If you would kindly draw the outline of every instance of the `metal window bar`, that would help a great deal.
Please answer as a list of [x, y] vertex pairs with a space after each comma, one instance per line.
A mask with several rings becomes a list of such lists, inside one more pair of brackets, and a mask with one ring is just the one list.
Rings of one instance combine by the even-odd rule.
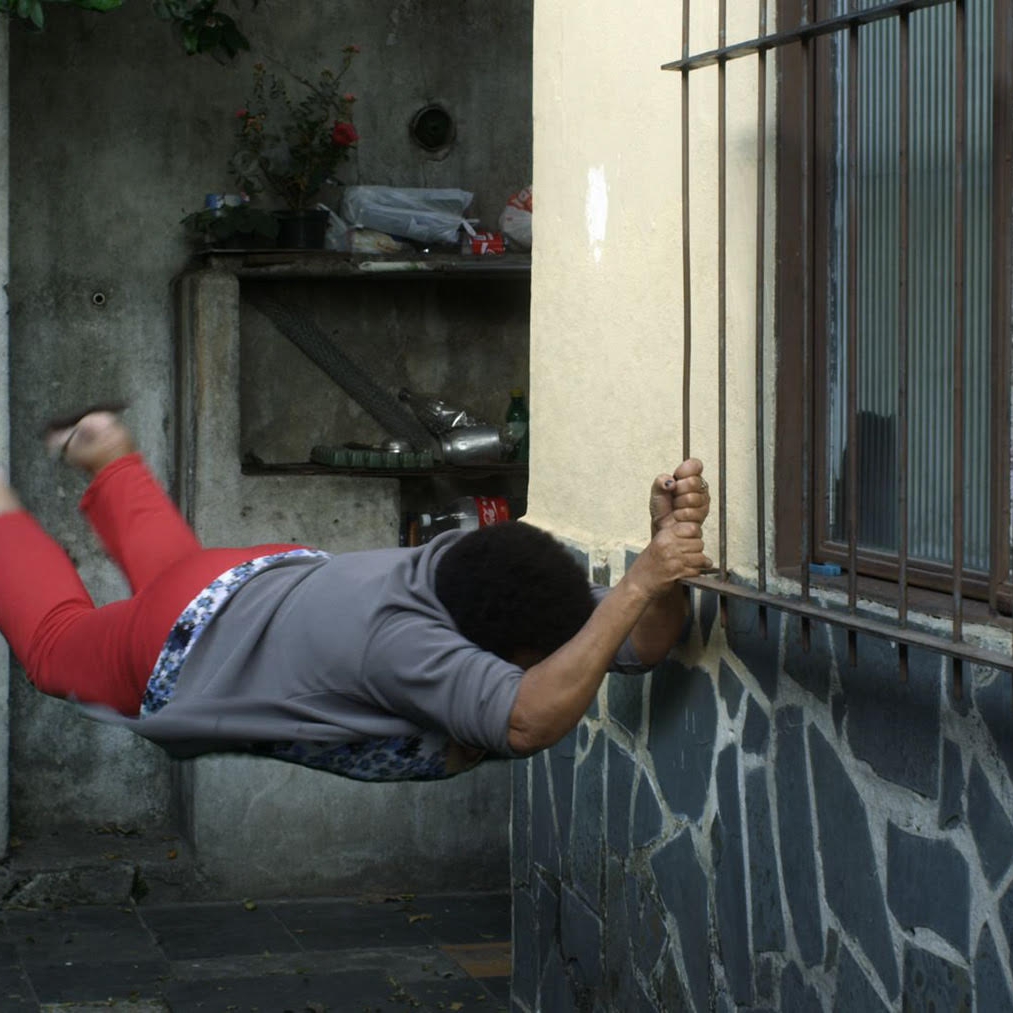
[[[859, 231], [858, 224], [859, 198], [858, 175], [859, 131], [858, 89], [859, 83], [859, 24], [852, 20], [848, 27], [847, 61], [848, 67], [847, 102], [848, 155], [847, 174], [847, 302], [848, 308], [847, 331], [847, 367], [846, 386], [847, 408], [847, 444], [850, 450], [847, 456], [847, 490], [846, 519], [848, 566], [847, 592], [849, 613], [855, 614], [857, 610], [858, 484], [858, 370], [858, 253]], [[857, 655], [857, 633], [852, 627], [848, 629], [849, 665], [855, 667]]]
[[[683, 315], [684, 349], [682, 396], [683, 459], [690, 458], [690, 398], [692, 331], [690, 241], [689, 108], [689, 65], [682, 70], [681, 81], [681, 164], [683, 291]], [[689, 56], [689, 40], [690, 6], [688, 0], [684, 0], [682, 32], [683, 38], [683, 56], [686, 61]]]
[[[766, 559], [765, 464], [764, 445], [764, 372], [766, 236], [765, 200], [767, 159], [766, 154], [766, 128], [767, 124], [766, 91], [767, 67], [766, 50], [757, 53], [757, 167], [756, 190], [755, 349], [755, 394], [757, 541], [758, 569], [758, 589], [765, 593], [767, 586]], [[767, 0], [759, 0], [759, 37], [765, 36], [767, 23]], [[767, 631], [767, 615], [762, 605], [759, 610], [759, 629], [765, 639]]]
[[[803, 602], [809, 603], [811, 599], [810, 578], [811, 550], [810, 546], [811, 532], [810, 513], [812, 498], [812, 482], [809, 439], [802, 440], [801, 466], [801, 590]], [[813, 404], [813, 379], [810, 355], [813, 328], [810, 286], [804, 284], [802, 295], [802, 320], [803, 326], [801, 367], [803, 387], [802, 424], [804, 433], [812, 432]], [[810, 104], [812, 85], [815, 73], [814, 62], [814, 47], [810, 38], [801, 39], [805, 84], [802, 89], [801, 126], [801, 172], [803, 180], [810, 178], [811, 113]], [[803, 187], [801, 200], [802, 240], [800, 253], [802, 277], [809, 278], [812, 259], [812, 228], [809, 187]], [[801, 617], [802, 647], [807, 653], [810, 647], [811, 626], [807, 617]], [[809, 24], [811, 20], [810, 1], [806, 0], [801, 7], [802, 24]]]
[[[966, 223], [965, 219], [966, 99], [966, 66], [967, 44], [964, 0], [955, 0], [954, 77], [954, 282], [953, 316], [954, 338], [954, 388], [952, 422], [953, 430], [953, 592], [954, 610], [952, 626], [952, 639], [959, 644], [963, 635], [964, 504], [964, 422], [965, 324], [964, 307], [966, 263], [964, 255]], [[952, 664], [953, 693], [959, 700], [963, 694], [963, 670], [961, 657], [954, 657]]]
[[[719, 478], [718, 482], [719, 504], [719, 576], [722, 581], [727, 581], [727, 498], [725, 494], [727, 467], [727, 443], [726, 439], [727, 395], [726, 381], [727, 371], [727, 269], [726, 244], [719, 240], [718, 249], [718, 365], [719, 375], [718, 408], [719, 430], [718, 436]], [[718, 222], [719, 238], [727, 235], [727, 207], [726, 138], [727, 113], [726, 64], [723, 60], [718, 63]], [[726, 0], [721, 0], [719, 7], [719, 44], [725, 46], [727, 10]], [[721, 618], [723, 626], [726, 621], [726, 601], [721, 599]], [[688, 12], [690, 4], [684, 4], [684, 11]]]
[[[908, 618], [909, 592], [907, 571], [909, 547], [908, 514], [908, 445], [909, 441], [908, 388], [909, 353], [908, 312], [909, 158], [908, 154], [910, 122], [909, 56], [909, 11], [899, 13], [898, 63], [899, 83], [898, 161], [899, 177], [898, 214], [898, 355], [898, 451], [899, 465], [898, 488], [898, 543], [899, 558], [898, 581], [899, 589], [898, 622], [901, 628], [907, 628]], [[908, 644], [900, 643], [898, 647], [899, 674], [902, 681], [908, 680]]]
[[[692, 354], [689, 104], [690, 72], [718, 65], [718, 182], [719, 490], [720, 557], [717, 578], [703, 577], [690, 583], [718, 592], [723, 607], [727, 595], [756, 601], [762, 616], [767, 605], [800, 617], [807, 648], [809, 623], [818, 621], [845, 628], [853, 664], [858, 633], [897, 642], [901, 679], [907, 678], [907, 650], [911, 646], [932, 650], [952, 658], [954, 695], [961, 696], [964, 661], [1013, 672], [1013, 639], [1007, 655], [965, 641], [962, 583], [964, 568], [964, 375], [966, 88], [967, 39], [964, 0], [897, 0], [813, 21], [806, 1], [797, 27], [766, 34], [766, 0], [759, 0], [759, 35], [754, 39], [730, 45], [726, 43], [726, 0], [721, 0], [719, 11], [719, 48], [691, 56], [689, 49], [690, 1], [683, 0], [683, 56], [661, 68], [680, 72], [682, 104], [682, 243], [684, 319], [683, 456], [690, 456], [690, 386]], [[849, 142], [847, 176], [848, 214], [847, 425], [849, 446], [857, 448], [857, 307], [859, 236], [857, 169], [860, 27], [894, 17], [899, 25], [898, 256], [897, 384], [898, 426], [899, 597], [896, 623], [874, 619], [858, 613], [857, 560], [858, 530], [857, 453], [849, 453], [846, 523], [849, 568], [846, 610], [813, 603], [809, 578], [812, 489], [810, 438], [813, 410], [813, 382], [810, 346], [813, 307], [808, 279], [803, 287], [803, 396], [801, 574], [801, 597], [781, 597], [766, 590], [763, 381], [764, 289], [767, 269], [764, 206], [766, 167], [766, 53], [795, 43], [802, 47], [806, 78], [802, 110], [802, 179], [809, 179], [814, 39], [846, 33], [848, 70], [847, 95]], [[953, 245], [953, 350], [954, 392], [951, 423], [953, 444], [952, 617], [950, 638], [912, 627], [909, 622], [908, 554], [909, 446], [909, 321], [908, 317], [910, 188], [908, 137], [910, 118], [910, 16], [914, 11], [951, 4], [955, 5]], [[756, 440], [758, 585], [755, 589], [728, 581], [726, 543], [726, 229], [727, 62], [751, 56], [757, 57], [756, 380]], [[812, 214], [807, 189], [803, 186], [801, 263], [806, 279], [812, 264]], [[1004, 401], [996, 397], [1001, 419], [1009, 420], [1011, 379], [1008, 375]], [[1010, 494], [997, 502], [1007, 529], [1011, 524]], [[994, 610], [998, 583], [993, 559], [989, 598]]]

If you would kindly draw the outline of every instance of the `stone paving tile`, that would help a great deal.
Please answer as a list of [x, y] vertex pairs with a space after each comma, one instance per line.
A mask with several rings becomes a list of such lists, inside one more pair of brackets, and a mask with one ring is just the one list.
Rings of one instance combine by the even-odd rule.
[[435, 1013], [453, 1009], [468, 1013], [499, 1013], [509, 1008], [510, 898], [505, 895], [418, 898], [407, 894], [389, 901], [334, 899], [263, 902], [249, 909], [240, 902], [142, 906], [136, 909], [116, 906], [39, 911], [0, 911], [0, 1013], [86, 1013], [100, 1009], [148, 1013], [208, 1011], [215, 1013], [307, 1013], [397, 1013], [398, 1009]]
[[15, 944], [20, 959], [27, 966], [37, 965], [143, 961], [159, 960], [161, 955], [151, 935], [140, 922], [133, 908], [105, 907], [83, 907], [56, 911], [6, 911], [5, 918], [9, 932], [9, 940]]
[[46, 1004], [38, 1008], [40, 1013], [95, 1013], [100, 1010], [119, 1010], [123, 1013], [173, 1013], [163, 1000], [146, 1000], [128, 999], [128, 1000], [97, 1003], [80, 1003], [76, 1002], [68, 1003]]
[[125, 1000], [142, 997], [159, 996], [169, 978], [169, 963], [163, 960], [143, 962], [77, 963], [36, 965], [26, 969], [39, 1003], [98, 1002], [116, 999]]
[[277, 919], [269, 908], [259, 905], [251, 910], [238, 903], [187, 904], [139, 909], [141, 919], [154, 935], [159, 945], [170, 960], [299, 950], [301, 946]]
[[511, 945], [509, 941], [497, 941], [493, 942], [446, 944], [440, 948], [471, 976], [480, 979], [500, 977], [509, 977], [511, 970]]
[[173, 1013], [223, 1012], [236, 1013], [285, 1013], [303, 1013], [310, 1008], [343, 1013], [373, 1013], [378, 1010], [393, 1013], [401, 1009], [414, 1009], [416, 1013], [428, 1013], [410, 1005], [410, 1001], [382, 972], [375, 970], [357, 970], [329, 974], [283, 975], [170, 983], [166, 990], [165, 997]]
[[38, 1003], [28, 978], [21, 968], [17, 966], [5, 966], [0, 969], [0, 1009], [5, 1013], [35, 1013], [39, 1008]]
[[318, 900], [314, 901], [270, 904], [271, 911], [306, 950], [331, 950], [362, 947], [422, 945], [430, 941], [418, 922], [404, 904], [397, 903]]
[[469, 895], [415, 898], [407, 905], [411, 912], [427, 916], [416, 923], [439, 943], [468, 943], [511, 939], [511, 897], [507, 894]]
[[[485, 987], [485, 983], [463, 978], [456, 978], [402, 983], [402, 994], [406, 993], [411, 999], [423, 1004], [423, 1008], [434, 1010], [459, 1010], [463, 1013], [500, 1013], [508, 1009], [509, 994], [506, 999], [496, 996]], [[394, 1010], [399, 1008], [395, 1003]]]
[[498, 1005], [493, 1008], [498, 1011], [501, 1006], [504, 1010], [510, 1006], [511, 994], [511, 976], [503, 978], [483, 978], [482, 983], [492, 996], [494, 1000]]
[[173, 962], [171, 966], [171, 979], [179, 981], [263, 977], [275, 974], [325, 974], [350, 971], [366, 971], [379, 972], [405, 980], [415, 980], [437, 975], [463, 976], [464, 972], [457, 963], [433, 946], [405, 948], [378, 948], [316, 952], [308, 951], [191, 959]]

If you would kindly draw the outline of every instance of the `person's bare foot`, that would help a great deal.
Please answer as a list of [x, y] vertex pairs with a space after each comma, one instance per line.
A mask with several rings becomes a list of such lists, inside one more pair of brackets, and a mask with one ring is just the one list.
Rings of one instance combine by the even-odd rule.
[[136, 450], [131, 434], [115, 412], [104, 410], [97, 410], [85, 415], [74, 424], [63, 428], [48, 429], [45, 439], [46, 446], [50, 453], [61, 458], [72, 466], [80, 469], [93, 476], [111, 462]]

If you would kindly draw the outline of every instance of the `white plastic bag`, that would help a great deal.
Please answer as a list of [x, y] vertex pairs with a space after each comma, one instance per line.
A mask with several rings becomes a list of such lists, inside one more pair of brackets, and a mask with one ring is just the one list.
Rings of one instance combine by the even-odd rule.
[[464, 212], [473, 198], [473, 193], [455, 189], [404, 188], [380, 186], [351, 186], [344, 189], [341, 206], [341, 217], [352, 226], [372, 229], [420, 242], [456, 243], [464, 220]]
[[407, 252], [413, 248], [407, 243], [399, 240], [388, 234], [376, 230], [360, 228], [349, 229], [348, 236], [349, 248], [352, 253], [376, 255], [388, 255]]
[[510, 197], [499, 219], [499, 229], [514, 244], [525, 249], [530, 249], [532, 244], [532, 188], [528, 186]]
[[327, 211], [329, 216], [327, 229], [325, 235], [325, 249], [342, 252], [347, 252], [351, 249], [349, 237], [349, 229], [347, 223], [330, 208], [322, 203], [318, 203], [315, 208]]

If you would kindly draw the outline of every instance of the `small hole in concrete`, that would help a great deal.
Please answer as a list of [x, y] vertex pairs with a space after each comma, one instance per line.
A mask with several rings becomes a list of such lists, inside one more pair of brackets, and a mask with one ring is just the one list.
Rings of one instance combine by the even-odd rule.
[[454, 141], [456, 131], [453, 119], [442, 106], [431, 104], [418, 111], [413, 118], [410, 125], [410, 135], [415, 142], [427, 151], [438, 151], [447, 147]]
[[100, 291], [95, 291], [91, 298], [92, 304], [97, 307], [103, 307], [107, 300], [106, 295]]

